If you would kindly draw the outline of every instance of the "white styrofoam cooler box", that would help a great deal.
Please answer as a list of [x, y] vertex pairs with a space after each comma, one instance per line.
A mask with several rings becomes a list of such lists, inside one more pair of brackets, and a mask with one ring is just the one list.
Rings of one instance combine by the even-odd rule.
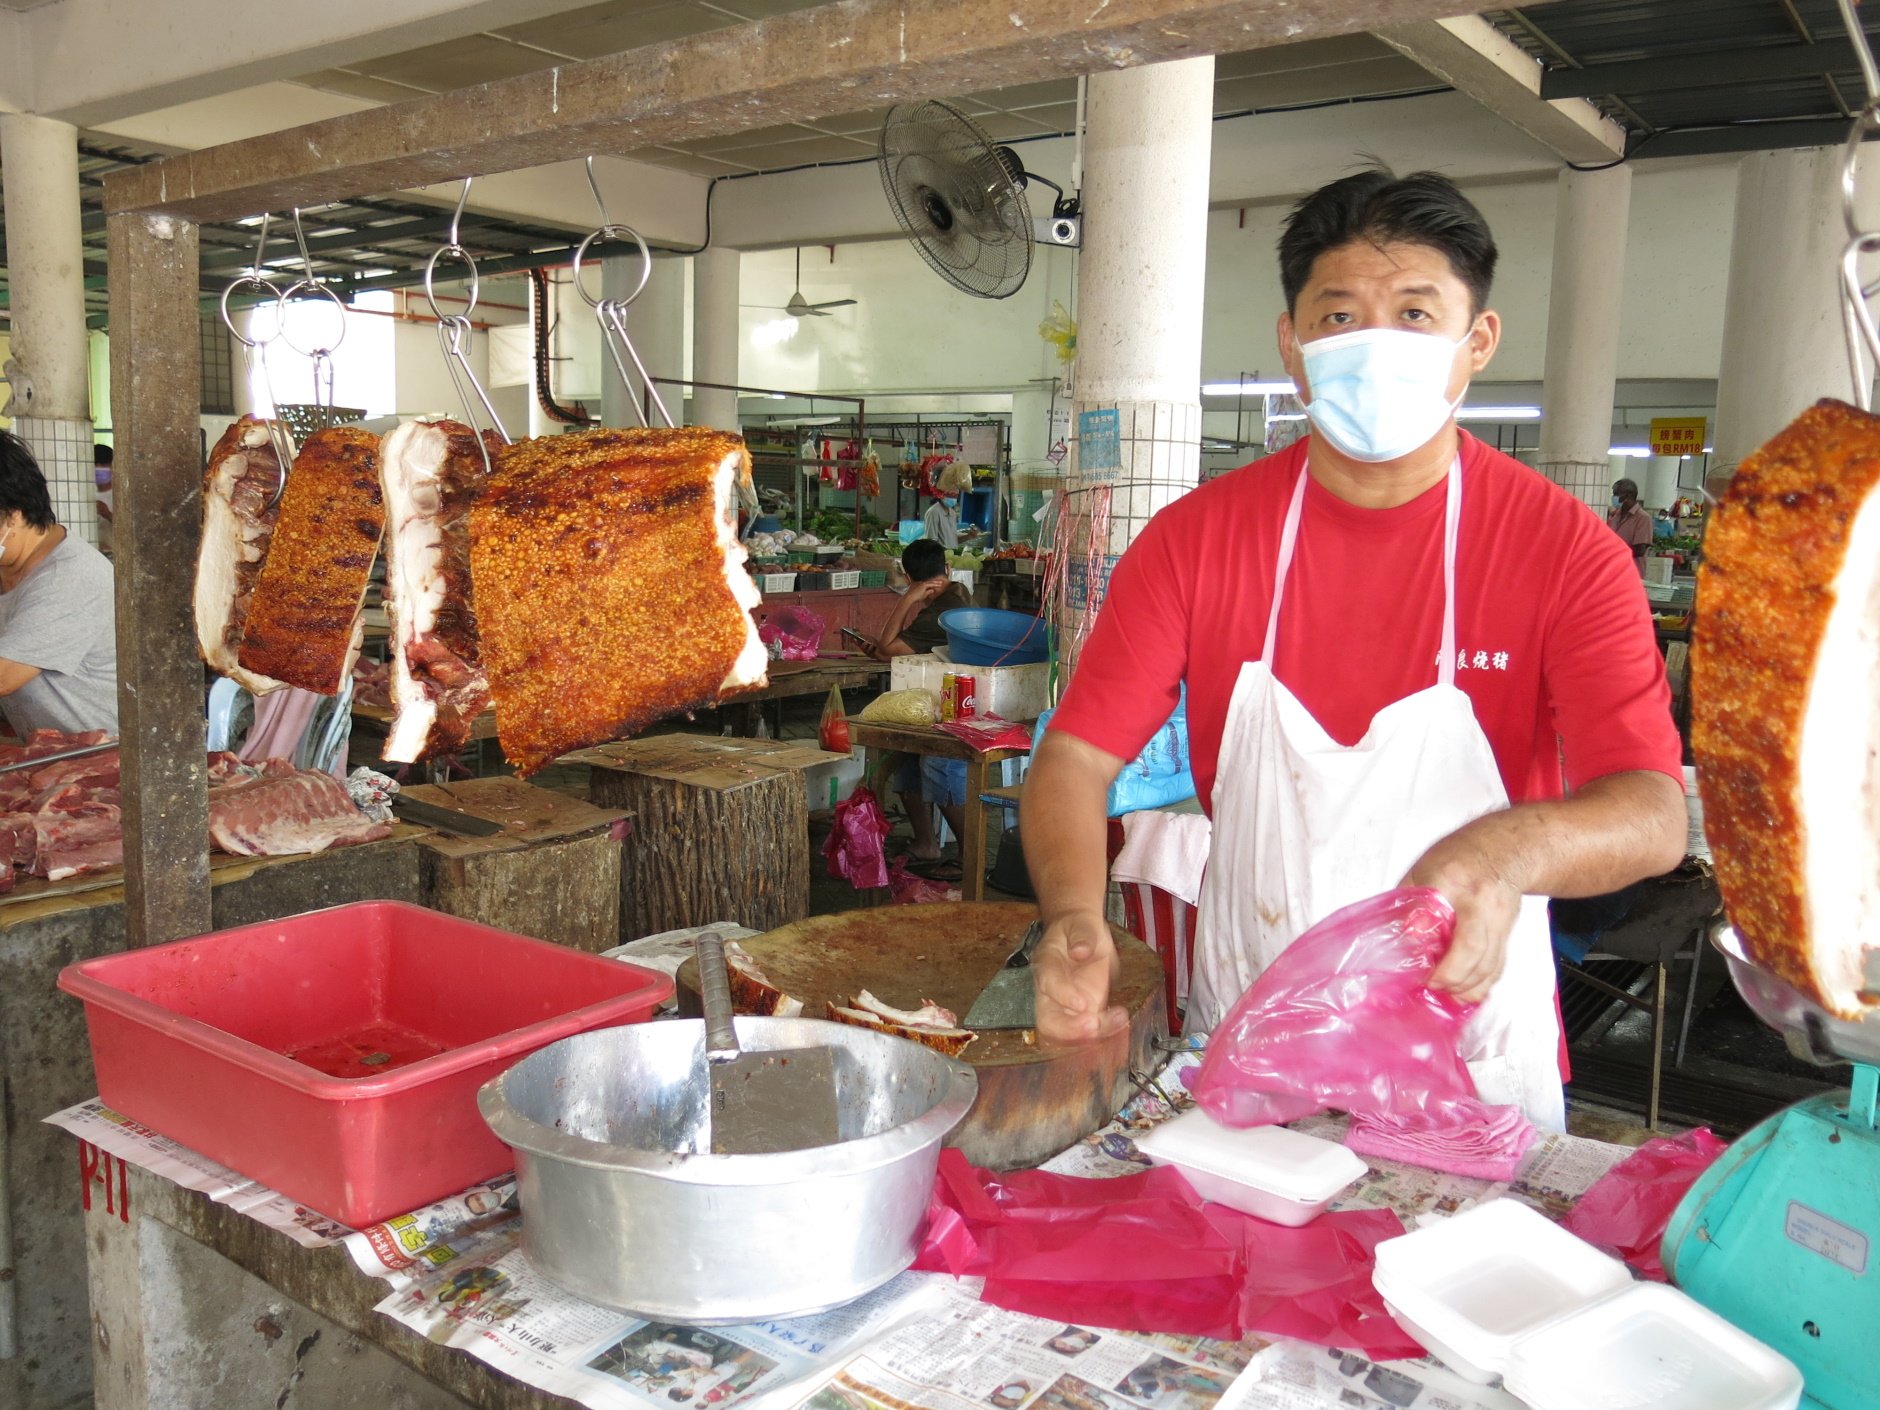
[[1373, 1282], [1389, 1309], [1407, 1331], [1458, 1374], [1484, 1384], [1501, 1377], [1507, 1390], [1539, 1410], [1795, 1410], [1803, 1390], [1802, 1376], [1792, 1364], [1673, 1287], [1635, 1283], [1626, 1267], [1517, 1201], [1500, 1199], [1377, 1245]]
[[1341, 1193], [1368, 1170], [1365, 1162], [1344, 1145], [1277, 1126], [1237, 1129], [1221, 1126], [1198, 1107], [1158, 1126], [1136, 1140], [1137, 1149], [1155, 1162], [1175, 1166], [1203, 1198], [1278, 1224], [1298, 1228], [1316, 1217]]
[[944, 647], [934, 652], [892, 658], [890, 688], [896, 690], [919, 688], [938, 693], [948, 672], [972, 673], [976, 682], [976, 711], [981, 714], [995, 714], [1006, 720], [1029, 722], [1036, 719], [1049, 705], [1049, 662], [1002, 666], [954, 666]]
[[862, 780], [864, 768], [864, 751], [857, 745], [848, 758], [837, 758], [799, 770], [804, 782], [808, 808], [811, 813], [827, 811], [850, 796]]

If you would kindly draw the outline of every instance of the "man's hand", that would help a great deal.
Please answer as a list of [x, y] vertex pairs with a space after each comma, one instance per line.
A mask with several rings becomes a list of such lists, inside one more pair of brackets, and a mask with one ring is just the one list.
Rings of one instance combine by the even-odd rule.
[[1037, 1033], [1041, 1044], [1081, 1043], [1109, 1037], [1129, 1027], [1129, 1016], [1122, 1007], [1109, 1005], [1110, 992], [1119, 970], [1118, 954], [1108, 926], [1101, 913], [1080, 911], [1061, 916], [1049, 923], [1033, 958]]
[[1471, 838], [1467, 829], [1444, 838], [1428, 851], [1403, 879], [1402, 885], [1434, 888], [1450, 902], [1458, 918], [1451, 946], [1429, 980], [1430, 988], [1449, 991], [1468, 1003], [1482, 1002], [1504, 967], [1508, 941], [1519, 912], [1524, 893], [1507, 879], [1481, 841]]

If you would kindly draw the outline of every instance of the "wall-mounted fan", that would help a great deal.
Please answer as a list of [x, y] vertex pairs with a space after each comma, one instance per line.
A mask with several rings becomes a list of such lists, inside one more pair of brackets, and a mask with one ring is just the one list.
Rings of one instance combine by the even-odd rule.
[[815, 303], [807, 301], [801, 291], [801, 247], [796, 250], [796, 274], [795, 289], [786, 304], [781, 306], [755, 305], [750, 307], [776, 308], [796, 318], [829, 316], [828, 309], [854, 305], [858, 302], [852, 297]]
[[[986, 298], [1007, 298], [1022, 286], [1029, 272], [1034, 242], [1076, 247], [1081, 239], [1080, 203], [1051, 181], [1027, 171], [1011, 147], [997, 145], [975, 122], [945, 102], [896, 105], [885, 117], [880, 140], [879, 169], [891, 209], [923, 258], [945, 279], [967, 293]], [[1033, 181], [1056, 191], [1051, 217], [1034, 220], [1025, 191]]]

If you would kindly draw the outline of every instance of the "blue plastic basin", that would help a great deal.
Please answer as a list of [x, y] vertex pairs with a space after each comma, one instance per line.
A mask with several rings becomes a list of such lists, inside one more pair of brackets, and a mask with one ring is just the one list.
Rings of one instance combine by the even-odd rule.
[[1030, 664], [1046, 661], [1048, 652], [1046, 624], [1041, 618], [1017, 612], [985, 608], [959, 608], [940, 614], [940, 625], [947, 635], [950, 654], [954, 664], [987, 666]]

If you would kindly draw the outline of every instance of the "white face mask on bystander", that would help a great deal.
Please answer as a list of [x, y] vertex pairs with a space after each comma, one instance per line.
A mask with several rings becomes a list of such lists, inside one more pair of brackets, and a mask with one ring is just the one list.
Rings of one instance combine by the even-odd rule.
[[1411, 453], [1435, 436], [1462, 400], [1447, 393], [1455, 352], [1469, 337], [1454, 341], [1432, 334], [1389, 328], [1364, 328], [1299, 344], [1304, 373], [1311, 397], [1305, 409], [1315, 429], [1348, 458], [1366, 463], [1384, 463]]

